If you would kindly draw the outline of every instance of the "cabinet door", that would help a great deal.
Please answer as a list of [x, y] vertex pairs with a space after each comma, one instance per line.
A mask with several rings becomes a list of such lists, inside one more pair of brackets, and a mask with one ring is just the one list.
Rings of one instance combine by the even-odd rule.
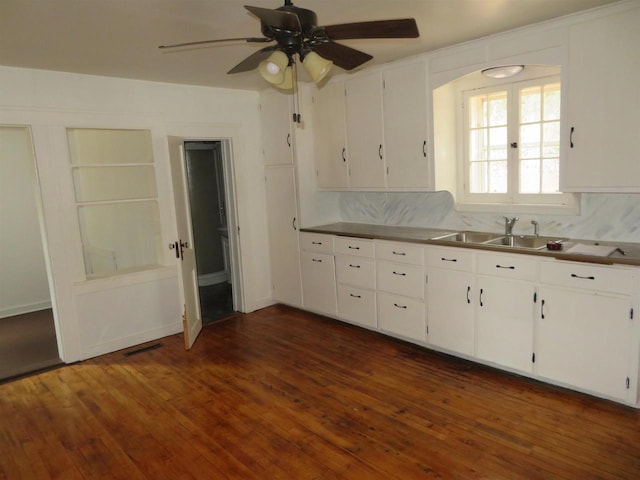
[[314, 93], [313, 97], [314, 121], [314, 153], [318, 188], [348, 188], [348, 168], [346, 147], [345, 118], [345, 96], [343, 83], [332, 83], [326, 85]]
[[451, 351], [469, 355], [474, 355], [474, 277], [472, 273], [440, 269], [429, 269], [428, 273], [427, 294], [427, 307], [428, 343]]
[[334, 259], [333, 255], [322, 254], [313, 252], [302, 252], [302, 268], [303, 300], [305, 308], [317, 312], [335, 316], [337, 315], [337, 299], [335, 275]]
[[380, 73], [362, 75], [345, 82], [346, 94], [347, 144], [347, 153], [350, 172], [350, 187], [357, 188], [385, 188], [385, 169], [383, 135], [382, 104], [382, 82]]
[[568, 101], [568, 123], [570, 139], [563, 180], [564, 191], [640, 191], [640, 163], [637, 159], [637, 153], [640, 149], [640, 122], [638, 116], [640, 109], [640, 58], [637, 50], [640, 43], [640, 7], [629, 11], [577, 24], [570, 27], [570, 37]]
[[535, 366], [538, 375], [573, 386], [622, 400], [626, 399], [628, 392], [627, 382], [629, 372], [632, 332], [631, 305], [628, 297], [601, 294], [553, 287], [540, 289], [536, 323]]
[[296, 197], [294, 173], [293, 166], [266, 167], [266, 194], [268, 218], [269, 243], [272, 285], [272, 295], [275, 300], [294, 306], [300, 307], [302, 303], [300, 280], [300, 259], [298, 239], [298, 234], [295, 223], [296, 215]]
[[342, 318], [348, 321], [372, 328], [377, 327], [376, 310], [376, 295], [374, 291], [345, 285], [338, 285], [338, 315]]
[[479, 277], [477, 289], [478, 293], [476, 325], [477, 333], [476, 356], [482, 359], [504, 366], [531, 373], [532, 367], [534, 311], [534, 297], [535, 289], [533, 284], [492, 277]]
[[384, 136], [387, 171], [387, 188], [430, 188], [429, 148], [427, 114], [428, 109], [426, 67], [424, 62], [389, 68], [383, 73], [384, 79], [383, 101], [384, 107]]
[[391, 294], [384, 292], [377, 292], [378, 308], [378, 325], [381, 330], [410, 339], [417, 340], [423, 342], [425, 338], [425, 308], [423, 302], [415, 299]]
[[291, 124], [291, 118], [290, 97], [277, 91], [269, 91], [271, 92], [261, 94], [261, 118], [263, 149], [264, 161], [267, 166], [274, 165], [293, 164], [293, 142]]

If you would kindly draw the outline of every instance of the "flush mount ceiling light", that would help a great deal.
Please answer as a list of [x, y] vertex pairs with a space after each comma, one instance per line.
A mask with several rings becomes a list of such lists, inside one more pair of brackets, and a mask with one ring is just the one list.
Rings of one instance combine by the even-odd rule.
[[524, 70], [524, 65], [503, 65], [505, 66], [500, 66], [483, 69], [481, 72], [484, 76], [495, 79], [501, 79], [508, 78], [517, 74]]

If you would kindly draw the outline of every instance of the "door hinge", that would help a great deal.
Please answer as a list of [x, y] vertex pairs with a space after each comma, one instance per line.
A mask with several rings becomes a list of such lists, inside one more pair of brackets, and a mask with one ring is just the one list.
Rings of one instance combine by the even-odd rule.
[[389, 167], [386, 167], [386, 174], [389, 175]]
[[429, 327], [427, 324], [426, 328], [426, 332], [428, 336], [429, 331]]
[[537, 303], [537, 292], [534, 292], [533, 298], [533, 302], [536, 303]]
[[320, 176], [319, 175], [319, 171], [317, 168], [316, 173], [316, 177]]
[[532, 363], [535, 363], [535, 351], [532, 355]]
[[428, 275], [425, 275], [425, 284], [428, 284]]
[[634, 310], [632, 307], [630, 310], [630, 319], [632, 320], [634, 317]]
[[630, 387], [630, 381], [629, 377], [626, 377], [626, 388], [629, 389]]
[[240, 235], [240, 226], [237, 226], [237, 234]]

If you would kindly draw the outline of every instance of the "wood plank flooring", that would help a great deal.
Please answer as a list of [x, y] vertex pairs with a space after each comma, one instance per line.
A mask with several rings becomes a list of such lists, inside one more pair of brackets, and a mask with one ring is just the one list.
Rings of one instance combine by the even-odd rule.
[[0, 385], [0, 479], [371, 479], [640, 479], [640, 411], [476, 365], [294, 309], [276, 306], [205, 327], [192, 352], [183, 351], [181, 335], [163, 338], [161, 347], [126, 356], [119, 352]]

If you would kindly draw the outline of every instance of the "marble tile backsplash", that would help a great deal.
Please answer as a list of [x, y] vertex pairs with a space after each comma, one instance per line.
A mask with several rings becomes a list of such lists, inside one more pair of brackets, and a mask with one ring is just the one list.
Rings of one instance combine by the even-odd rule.
[[[342, 221], [346, 222], [438, 228], [457, 230], [467, 230], [501, 232], [505, 229], [501, 214], [461, 212], [455, 211], [453, 198], [448, 191], [430, 193], [402, 192], [339, 192], [338, 204]], [[604, 240], [640, 243], [640, 194], [594, 194], [581, 194], [581, 206], [579, 215], [558, 215], [522, 214], [514, 229], [514, 234], [533, 234], [532, 219], [539, 222], [541, 235], [548, 235], [582, 239]]]

